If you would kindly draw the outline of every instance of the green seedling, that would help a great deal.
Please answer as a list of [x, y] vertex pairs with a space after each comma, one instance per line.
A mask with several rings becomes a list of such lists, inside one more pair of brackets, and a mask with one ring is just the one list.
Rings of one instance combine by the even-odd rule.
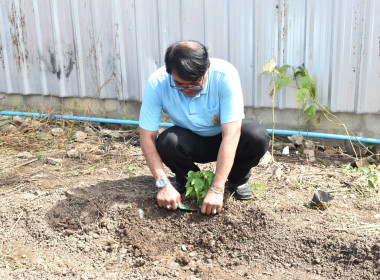
[[42, 158], [42, 152], [38, 152], [36, 155], [37, 158], [40, 159]]
[[266, 186], [267, 187], [265, 183], [255, 183], [253, 184], [249, 184], [252, 191], [255, 196], [255, 197], [260, 198], [265, 190], [266, 190]]
[[[300, 114], [303, 113], [305, 123], [311, 123], [313, 120], [313, 124], [316, 128], [320, 125], [321, 117], [324, 116], [327, 120], [344, 128], [346, 133], [348, 136], [352, 135], [359, 142], [361, 146], [364, 146], [355, 135], [337, 116], [330, 112], [329, 107], [318, 102], [317, 92], [315, 83], [304, 66], [298, 66], [284, 65], [280, 67], [276, 64], [275, 55], [269, 63], [265, 64], [263, 68], [264, 73], [267, 73], [271, 75], [271, 81], [272, 89], [269, 94], [271, 96], [272, 108], [272, 150], [271, 154], [273, 160], [274, 142], [275, 116], [274, 111], [275, 99], [276, 93], [285, 87], [290, 87], [296, 89], [295, 98], [300, 110]], [[291, 75], [286, 73], [288, 69], [292, 69]], [[354, 148], [350, 137], [349, 142], [353, 150]], [[355, 157], [359, 157], [354, 149]]]
[[214, 173], [210, 171], [199, 171], [195, 172], [193, 171], [189, 171], [188, 173], [188, 177], [186, 185], [185, 184], [186, 190], [186, 196], [190, 196], [196, 198], [198, 205], [201, 205], [205, 196], [209, 189], [213, 181], [214, 177]]
[[128, 173], [129, 177], [128, 179], [131, 183], [132, 181], [134, 176], [136, 175], [133, 171], [135, 170], [135, 166], [133, 164], [129, 164], [127, 167], [129, 174]]
[[[271, 81], [273, 88], [269, 94], [272, 98], [272, 101], [274, 101], [275, 95], [279, 90], [286, 86], [292, 87], [297, 90], [295, 96], [296, 101], [300, 107], [304, 115], [304, 119], [306, 123], [314, 119], [314, 125], [317, 126], [320, 124], [321, 113], [317, 113], [317, 106], [321, 109], [327, 112], [329, 111], [327, 106], [320, 105], [317, 101], [316, 88], [314, 80], [310, 76], [307, 70], [303, 66], [299, 66], [295, 67], [288, 65], [284, 65], [280, 67], [276, 65], [274, 57], [269, 63], [264, 66], [264, 72], [268, 73], [272, 75], [272, 79]], [[291, 68], [293, 71], [292, 75], [286, 74], [286, 71]]]

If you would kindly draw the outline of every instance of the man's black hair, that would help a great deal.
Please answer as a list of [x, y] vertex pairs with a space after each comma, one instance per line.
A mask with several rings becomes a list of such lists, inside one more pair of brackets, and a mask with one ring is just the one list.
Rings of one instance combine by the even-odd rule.
[[174, 72], [182, 79], [188, 81], [199, 81], [206, 72], [210, 64], [207, 48], [202, 44], [196, 41], [183, 41], [181, 42], [177, 42], [173, 44], [166, 50], [165, 57], [165, 62], [166, 70], [170, 75]]

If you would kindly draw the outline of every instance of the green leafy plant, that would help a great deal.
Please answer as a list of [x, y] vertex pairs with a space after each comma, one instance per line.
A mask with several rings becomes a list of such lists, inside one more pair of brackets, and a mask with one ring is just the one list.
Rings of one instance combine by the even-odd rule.
[[131, 183], [132, 181], [134, 176], [136, 175], [133, 171], [135, 170], [135, 166], [133, 164], [129, 164], [127, 167], [129, 174], [128, 172], [129, 177], [128, 179]]
[[[284, 65], [280, 67], [276, 65], [275, 58], [273, 58], [269, 63], [264, 66], [264, 72], [270, 73], [272, 77], [271, 83], [273, 84], [273, 88], [269, 94], [272, 96], [272, 100], [274, 104], [275, 93], [284, 87], [289, 86], [297, 89], [296, 94], [296, 101], [299, 105], [301, 110], [304, 114], [304, 118], [305, 122], [309, 122], [314, 118], [314, 125], [317, 126], [320, 124], [320, 118], [323, 113], [317, 113], [317, 106], [321, 111], [329, 112], [329, 108], [324, 105], [320, 105], [317, 100], [316, 89], [315, 82], [310, 76], [307, 70], [303, 66], [299, 66], [295, 67], [288, 65]], [[291, 79], [290, 75], [286, 74], [286, 71], [291, 68], [293, 71], [292, 75], [294, 79]]]
[[380, 190], [380, 184], [379, 180], [380, 176], [380, 172], [375, 169], [376, 165], [374, 164], [367, 167], [363, 167], [355, 168], [348, 164], [343, 166], [339, 170], [346, 175], [351, 182], [349, 183], [344, 183], [349, 186], [350, 186], [351, 190], [359, 193], [363, 196], [368, 195], [372, 193]]
[[[264, 73], [270, 73], [272, 78], [271, 83], [273, 88], [270, 93], [272, 104], [272, 157], [273, 159], [274, 141], [274, 129], [275, 125], [274, 106], [275, 94], [281, 89], [286, 86], [288, 86], [296, 89], [295, 99], [301, 111], [304, 115], [304, 119], [306, 123], [310, 122], [314, 119], [313, 126], [319, 126], [322, 115], [328, 120], [344, 128], [347, 135], [352, 136], [364, 147], [365, 147], [358, 139], [353, 132], [349, 130], [345, 124], [341, 122], [337, 116], [331, 113], [328, 106], [320, 104], [317, 98], [317, 93], [314, 80], [311, 78], [307, 70], [301, 65], [296, 67], [289, 65], [277, 66], [275, 58], [274, 56], [270, 62], [263, 66]], [[358, 157], [350, 137], [349, 141], [354, 152], [357, 159]], [[286, 74], [287, 69], [292, 69], [292, 75]]]
[[185, 186], [186, 188], [186, 196], [190, 196], [196, 198], [198, 205], [201, 205], [203, 202], [203, 200], [212, 183], [215, 175], [212, 171], [199, 171], [195, 172], [193, 171], [189, 171], [188, 174], [187, 182]]

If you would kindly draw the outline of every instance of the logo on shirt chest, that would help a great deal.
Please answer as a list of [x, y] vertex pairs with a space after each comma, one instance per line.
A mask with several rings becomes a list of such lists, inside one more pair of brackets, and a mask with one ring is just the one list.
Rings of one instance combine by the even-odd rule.
[[219, 125], [220, 123], [220, 115], [214, 115], [214, 117], [212, 119], [214, 125]]

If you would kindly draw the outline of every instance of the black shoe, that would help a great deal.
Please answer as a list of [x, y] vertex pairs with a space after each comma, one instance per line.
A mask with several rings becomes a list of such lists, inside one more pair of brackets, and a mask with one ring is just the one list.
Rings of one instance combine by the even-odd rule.
[[177, 181], [175, 181], [171, 183], [174, 188], [181, 194], [185, 193], [186, 191], [186, 190], [185, 186], [180, 185]]
[[248, 183], [245, 183], [245, 184], [234, 187], [235, 186], [231, 186], [230, 190], [232, 194], [236, 199], [241, 200], [248, 200], [253, 198], [253, 194], [251, 189]]

